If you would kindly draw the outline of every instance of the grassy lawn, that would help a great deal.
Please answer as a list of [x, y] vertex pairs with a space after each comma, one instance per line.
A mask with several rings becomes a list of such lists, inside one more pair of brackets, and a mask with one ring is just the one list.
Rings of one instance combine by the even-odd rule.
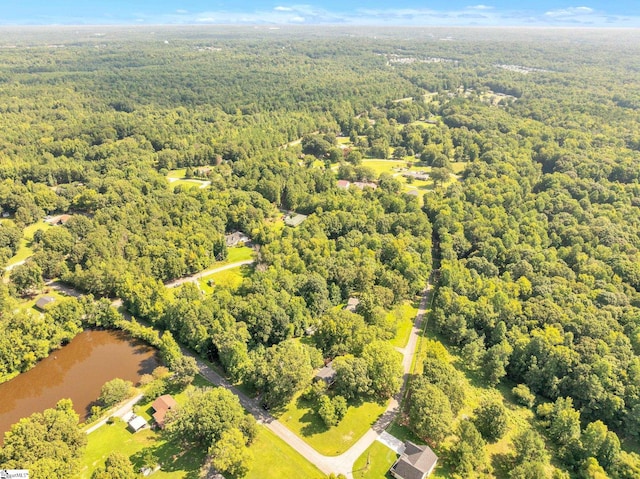
[[259, 426], [258, 436], [250, 448], [254, 456], [249, 471], [243, 479], [277, 479], [288, 478], [311, 479], [322, 479], [326, 476], [278, 437], [264, 426]]
[[[36, 305], [37, 300], [44, 296], [52, 297], [59, 301], [68, 297], [55, 290], [50, 290], [47, 288], [45, 288], [44, 292], [30, 299], [23, 304], [24, 308], [35, 308], [35, 303]], [[50, 303], [50, 306], [57, 303], [53, 302], [55, 303]]]
[[[136, 454], [146, 448], [152, 448], [164, 468], [153, 474], [153, 478], [197, 478], [200, 467], [204, 462], [206, 451], [196, 448], [185, 449], [183, 445], [174, 440], [169, 440], [159, 431], [144, 429], [134, 434], [129, 431], [126, 424], [121, 420], [114, 423], [104, 425], [88, 435], [88, 444], [82, 459], [77, 478], [88, 479], [96, 468], [104, 464], [106, 457], [113, 451], [118, 451], [128, 456], [138, 470], [142, 465], [140, 459]], [[137, 404], [134, 408], [136, 413], [151, 422], [151, 402]], [[193, 385], [197, 387], [205, 387], [211, 384], [198, 374], [194, 380]], [[176, 394], [172, 394], [179, 404], [184, 403], [188, 394], [185, 390]]]
[[40, 221], [25, 228], [23, 232], [23, 238], [21, 239], [19, 247], [15, 255], [8, 261], [7, 265], [12, 265], [25, 260], [33, 254], [33, 251], [31, 247], [35, 232], [39, 230], [44, 230], [52, 227], [50, 224]]
[[88, 479], [96, 468], [102, 465], [109, 453], [116, 450], [128, 455], [138, 470], [141, 466], [138, 453], [147, 448], [152, 448], [162, 467], [162, 469], [153, 474], [153, 478], [172, 479], [185, 478], [196, 479], [207, 452], [199, 448], [185, 449], [183, 445], [174, 440], [170, 441], [160, 433], [147, 428], [134, 434], [129, 431], [126, 424], [122, 420], [113, 424], [103, 426], [94, 432], [88, 435], [88, 442], [77, 478]]
[[391, 344], [395, 347], [404, 348], [408, 341], [412, 329], [413, 321], [417, 313], [417, 307], [415, 307], [409, 303], [405, 303], [394, 309], [394, 311], [388, 313], [389, 316], [398, 318], [398, 327], [395, 338], [391, 339]]
[[[422, 192], [433, 189], [433, 181], [418, 180], [414, 180], [410, 183], [407, 182], [407, 178], [403, 177], [401, 172], [395, 170], [402, 168], [406, 168], [407, 164], [407, 160], [395, 160], [373, 159], [364, 159], [362, 165], [372, 168], [378, 177], [383, 171], [394, 176], [394, 178], [401, 182], [404, 191], [416, 190]], [[431, 168], [426, 166], [416, 166], [412, 167], [412, 171], [422, 171], [429, 172]]]
[[406, 426], [402, 425], [397, 422], [399, 418], [398, 418], [392, 422], [386, 430], [388, 433], [404, 442], [408, 440], [417, 444], [424, 444], [424, 441], [417, 436]]
[[204, 183], [204, 181], [198, 180], [192, 179], [194, 180], [185, 180], [179, 179], [181, 180], [177, 180], [170, 183], [170, 185], [174, 190], [177, 186], [181, 186], [187, 188], [200, 188]]
[[234, 247], [228, 248], [228, 253], [227, 257], [224, 262], [220, 264], [229, 263], [229, 264], [241, 261], [253, 259], [253, 251], [250, 247], [242, 246], [240, 247]]
[[[179, 478], [197, 479], [200, 469], [205, 460], [206, 450], [197, 447], [184, 450], [183, 444], [173, 440], [169, 440], [160, 433], [147, 428], [135, 434], [128, 431], [124, 422], [117, 422], [111, 425], [106, 425], [89, 435], [87, 448], [83, 457], [80, 470], [75, 478], [88, 479], [96, 468], [102, 464], [110, 452], [117, 450], [130, 457], [137, 470], [141, 467], [140, 451], [151, 447], [164, 468], [152, 474], [154, 478], [168, 479]], [[278, 479], [286, 477], [294, 477], [302, 479], [321, 479], [325, 477], [320, 471], [264, 426], [259, 426], [257, 438], [250, 447], [253, 454], [253, 459], [245, 479]], [[149, 420], [150, 403], [140, 405], [138, 413]], [[186, 391], [173, 396], [178, 403], [183, 402], [186, 396]], [[209, 385], [204, 379], [198, 376], [194, 384], [198, 386]]]
[[392, 174], [396, 174], [397, 172], [392, 170], [395, 168], [405, 168], [407, 163], [405, 160], [396, 160], [374, 159], [365, 159], [362, 161], [362, 165], [373, 169], [378, 177], [381, 173], [386, 172]]
[[[248, 276], [251, 270], [250, 266], [241, 266], [239, 267], [219, 272], [205, 277], [199, 280], [200, 289], [206, 293], [211, 294], [216, 286], [224, 286], [233, 290], [237, 288], [241, 285], [244, 278]], [[213, 282], [213, 286], [208, 285], [211, 279]]]
[[[403, 177], [401, 172], [393, 170], [400, 168], [406, 168], [407, 160], [364, 159], [362, 165], [373, 169], [377, 176], [384, 172], [391, 174], [402, 183], [404, 191], [416, 190], [422, 192], [433, 189], [433, 180], [414, 180], [410, 183], [407, 182], [407, 178]], [[458, 174], [465, 170], [466, 163], [461, 162], [452, 162], [451, 167], [454, 174]], [[422, 166], [415, 164], [410, 171], [424, 171], [428, 173], [432, 168], [428, 166]], [[455, 179], [453, 176], [447, 184], [453, 183]]]
[[325, 168], [325, 162], [317, 159], [313, 161], [311, 165], [312, 168], [323, 169]]
[[451, 167], [454, 173], [458, 174], [465, 170], [467, 163], [465, 162], [451, 162]]
[[419, 126], [427, 128], [432, 128], [438, 126], [432, 123], [428, 123], [427, 121], [423, 120], [417, 120], [415, 121], [410, 123], [411, 126]]
[[182, 169], [177, 169], [169, 171], [167, 175], [167, 178], [172, 178], [181, 179], [185, 177], [186, 173], [186, 168], [180, 168]]
[[371, 426], [386, 409], [386, 404], [380, 404], [373, 402], [366, 402], [356, 406], [350, 405], [346, 415], [339, 425], [328, 429], [313, 408], [313, 404], [296, 396], [278, 418], [282, 423], [299, 436], [320, 453], [329, 456], [335, 456], [344, 452], [356, 442]]
[[383, 444], [378, 441], [374, 441], [372, 445], [357, 459], [353, 467], [353, 475], [354, 479], [373, 479], [392, 478], [388, 471], [398, 457], [396, 453]]

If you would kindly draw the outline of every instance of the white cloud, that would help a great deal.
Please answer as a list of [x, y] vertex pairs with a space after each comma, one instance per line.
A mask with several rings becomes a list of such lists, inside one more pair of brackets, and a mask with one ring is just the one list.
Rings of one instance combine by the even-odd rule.
[[578, 7], [571, 7], [563, 9], [552, 10], [545, 13], [545, 16], [552, 17], [566, 17], [584, 15], [589, 15], [595, 12], [592, 8], [584, 6]]
[[[516, 7], [505, 9], [483, 4], [479, 4], [458, 8], [366, 8], [356, 9], [348, 5], [329, 11], [312, 4], [302, 3], [306, 0], [299, 0], [300, 4], [278, 4], [265, 10], [228, 11], [221, 7], [213, 7], [207, 11], [196, 12], [179, 9], [164, 15], [147, 15], [139, 14], [134, 18], [107, 18], [95, 19], [90, 23], [99, 24], [133, 23], [140, 19], [149, 24], [188, 24], [281, 25], [344, 25], [365, 26], [369, 25], [392, 26], [554, 26], [575, 26], [640, 27], [640, 16], [612, 16], [603, 11], [584, 6], [577, 6], [536, 12]], [[74, 19], [52, 18], [41, 23], [71, 23]], [[87, 20], [77, 19], [76, 23], [87, 23]]]

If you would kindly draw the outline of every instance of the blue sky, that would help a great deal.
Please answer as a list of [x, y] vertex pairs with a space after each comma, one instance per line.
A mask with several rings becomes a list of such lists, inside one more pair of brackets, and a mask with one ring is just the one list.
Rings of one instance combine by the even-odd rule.
[[640, 0], [482, 0], [480, 4], [471, 0], [385, 0], [370, 0], [361, 2], [330, 0], [275, 1], [264, 0], [242, 1], [220, 0], [0, 0], [0, 24], [10, 25], [41, 24], [326, 24], [435, 26], [440, 25], [525, 26], [583, 26], [640, 27]]

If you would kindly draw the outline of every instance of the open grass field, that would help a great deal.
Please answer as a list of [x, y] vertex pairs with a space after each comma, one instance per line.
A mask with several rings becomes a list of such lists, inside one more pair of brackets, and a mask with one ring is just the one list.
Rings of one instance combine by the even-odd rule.
[[[110, 425], [105, 425], [88, 435], [88, 444], [82, 460], [79, 472], [75, 475], [75, 479], [89, 479], [96, 468], [102, 465], [110, 452], [118, 450], [130, 458], [138, 470], [142, 465], [142, 451], [151, 448], [162, 466], [161, 470], [154, 472], [152, 477], [164, 479], [199, 479], [200, 469], [205, 460], [206, 452], [203, 448], [195, 447], [185, 449], [184, 445], [158, 431], [146, 429], [134, 434], [129, 431], [124, 422], [118, 421]], [[259, 425], [257, 438], [250, 447], [253, 457], [249, 470], [243, 479], [276, 479], [292, 477], [303, 479], [321, 479], [325, 477], [320, 471], [265, 427]], [[136, 413], [151, 421], [151, 401], [135, 407]], [[205, 379], [197, 375], [193, 384], [199, 387], [211, 386]], [[180, 405], [186, 400], [188, 393], [186, 390], [173, 396]]]
[[[433, 189], [433, 180], [413, 180], [409, 183], [406, 178], [402, 176], [402, 172], [397, 170], [401, 168], [406, 168], [407, 164], [407, 160], [395, 160], [373, 159], [363, 159], [362, 165], [372, 168], [378, 177], [382, 173], [389, 173], [402, 183], [403, 189], [405, 192], [413, 190], [424, 192]], [[421, 167], [415, 166], [411, 169], [414, 171], [424, 171], [428, 173], [430, 171], [430, 167]]]
[[[415, 126], [419, 126], [427, 128], [433, 128], [437, 126], [436, 124], [427, 122], [428, 121], [422, 120], [417, 120], [409, 124]], [[432, 121], [438, 121], [435, 119], [433, 120], [429, 120]]]
[[[14, 256], [8, 261], [7, 265], [10, 266], [25, 260], [33, 254], [32, 243], [35, 232], [39, 230], [44, 230], [52, 227], [53, 226], [42, 221], [27, 226], [24, 230], [22, 239], [21, 239], [19, 248]], [[5, 223], [12, 220], [4, 220]]]
[[388, 472], [398, 456], [394, 451], [378, 441], [374, 441], [373, 443], [356, 461], [353, 468], [353, 475], [354, 479], [392, 479], [393, 476]]
[[210, 184], [204, 180], [196, 178], [191, 178], [189, 179], [185, 178], [186, 172], [186, 168], [179, 168], [181, 169], [170, 170], [167, 174], [167, 178], [169, 182], [172, 189], [174, 189], [178, 186], [187, 187], [195, 187], [199, 188], [205, 185]]
[[296, 396], [289, 404], [278, 418], [282, 423], [299, 436], [320, 453], [329, 456], [336, 456], [346, 451], [363, 435], [386, 409], [386, 403], [380, 404], [373, 402], [366, 402], [356, 406], [350, 405], [346, 415], [338, 426], [327, 428], [320, 417], [313, 408], [313, 404]]
[[467, 163], [465, 162], [453, 162], [452, 161], [451, 166], [452, 169], [455, 174], [459, 174], [465, 170]]
[[244, 246], [234, 247], [228, 248], [228, 254], [226, 260], [220, 263], [221, 265], [225, 264], [229, 264], [241, 261], [253, 259], [253, 251], [251, 248]]
[[186, 168], [179, 168], [181, 169], [170, 170], [167, 175], [167, 178], [171, 178], [180, 179], [184, 178], [186, 174]]
[[[199, 448], [192, 448], [185, 450], [184, 446], [177, 441], [166, 437], [162, 432], [146, 428], [134, 434], [129, 431], [126, 424], [122, 421], [117, 421], [112, 424], [107, 424], [88, 435], [88, 444], [81, 461], [81, 467], [76, 477], [81, 479], [90, 478], [93, 471], [102, 464], [111, 451], [118, 451], [129, 457], [138, 470], [142, 465], [139, 454], [143, 449], [151, 448], [163, 468], [155, 473], [153, 477], [168, 479], [181, 478], [197, 478], [200, 467], [204, 461], [206, 451]], [[135, 412], [151, 423], [151, 401], [134, 406]], [[197, 387], [205, 387], [211, 384], [198, 374], [192, 384]], [[173, 396], [179, 404], [184, 403], [189, 393], [185, 390]]]
[[171, 188], [174, 189], [178, 186], [182, 186], [184, 188], [200, 188], [207, 183], [204, 181], [192, 179], [187, 180], [179, 179], [170, 183]]
[[199, 280], [200, 289], [206, 293], [211, 294], [216, 286], [224, 286], [232, 289], [236, 289], [241, 285], [244, 278], [248, 276], [251, 270], [250, 266], [243, 266], [223, 271], [204, 277]]
[[153, 478], [170, 479], [186, 478], [196, 479], [207, 452], [197, 447], [186, 449], [177, 440], [170, 440], [163, 434], [150, 429], [145, 429], [134, 434], [129, 431], [124, 421], [117, 421], [112, 424], [105, 425], [88, 435], [88, 443], [77, 478], [88, 479], [96, 468], [104, 464], [104, 461], [110, 452], [115, 451], [121, 452], [129, 457], [138, 470], [142, 465], [140, 459], [140, 452], [147, 448], [151, 448], [163, 468], [153, 474]]
[[325, 475], [273, 433], [265, 427], [259, 425], [257, 438], [250, 447], [253, 457], [249, 470], [243, 479], [281, 479], [285, 478], [308, 479], [325, 479]]
[[[55, 290], [51, 289], [45, 287], [42, 293], [37, 295], [34, 297], [29, 299], [23, 303], [21, 303], [21, 306], [26, 309], [27, 308], [34, 308], [34, 311], [40, 311], [35, 309], [35, 304], [41, 297], [46, 296], [52, 297], [59, 301], [68, 297]], [[55, 304], [54, 302], [49, 305]]]

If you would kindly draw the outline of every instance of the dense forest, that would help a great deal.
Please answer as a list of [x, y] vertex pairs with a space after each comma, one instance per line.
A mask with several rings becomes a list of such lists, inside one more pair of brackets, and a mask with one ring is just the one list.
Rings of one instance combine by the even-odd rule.
[[[280, 407], [309, 385], [312, 370], [333, 359], [338, 374], [333, 399], [388, 398], [401, 386], [390, 344], [398, 326], [388, 312], [421, 293], [431, 275], [436, 287], [428, 326], [459, 361], [449, 362], [433, 347], [410, 386], [404, 409], [410, 429], [444, 456], [453, 477], [638, 477], [640, 467], [640, 103], [637, 32], [565, 31], [417, 30], [265, 30], [175, 28], [114, 30], [87, 28], [8, 32], [0, 43], [0, 205], [4, 218], [0, 230], [0, 263], [11, 266], [0, 292], [0, 378], [22, 373], [87, 326], [137, 328], [137, 324], [122, 325], [105, 298], [120, 298], [130, 313], [221, 366], [230, 378], [258, 391], [267, 407]], [[464, 376], [477, 377], [488, 389], [508, 390], [536, 414], [530, 426], [512, 441], [510, 467], [498, 467], [482, 455], [486, 444], [498, 440], [502, 404], [480, 404], [471, 422], [464, 419]], [[256, 266], [237, 288], [218, 287], [206, 296], [191, 284], [169, 290], [164, 283], [204, 270], [227, 255], [225, 233], [244, 231], [255, 245]], [[51, 280], [61, 281], [89, 295], [61, 302], [42, 315], [18, 307]], [[412, 195], [399, 175], [374, 169], [372, 160], [406, 160], [408, 170], [428, 170], [429, 184]], [[64, 225], [36, 230], [25, 263], [11, 264], [26, 231], [45, 217], [70, 214]], [[208, 182], [206, 188], [170, 185], [166, 175], [180, 168]], [[285, 210], [308, 216], [295, 228], [279, 224]], [[353, 312], [341, 308], [353, 297], [360, 301]], [[337, 180], [361, 185], [344, 189]]]

